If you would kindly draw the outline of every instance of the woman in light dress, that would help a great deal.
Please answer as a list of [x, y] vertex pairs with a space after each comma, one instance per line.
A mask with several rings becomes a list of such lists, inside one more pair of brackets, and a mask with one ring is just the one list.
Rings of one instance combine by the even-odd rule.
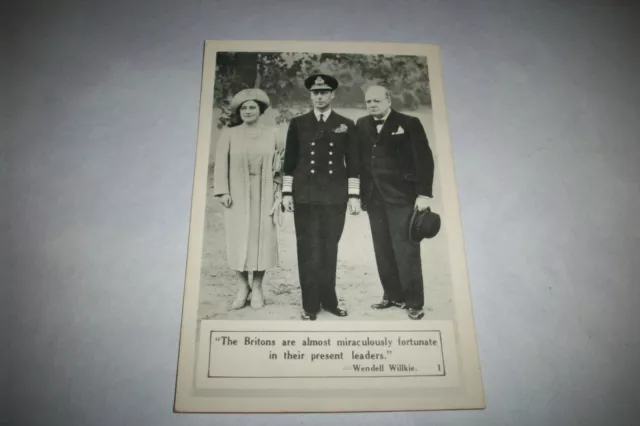
[[[278, 251], [277, 226], [280, 219], [281, 187], [280, 165], [282, 152], [275, 127], [261, 124], [260, 117], [271, 104], [266, 93], [258, 89], [245, 89], [236, 94], [230, 104], [231, 112], [238, 115], [242, 122], [239, 126], [225, 128], [217, 143], [214, 170], [214, 195], [224, 207], [227, 258], [229, 267], [237, 273], [238, 291], [231, 305], [231, 309], [239, 309], [249, 304], [254, 308], [264, 307], [264, 298], [262, 284], [265, 271], [278, 265]], [[252, 283], [249, 282], [249, 272], [253, 275]]]

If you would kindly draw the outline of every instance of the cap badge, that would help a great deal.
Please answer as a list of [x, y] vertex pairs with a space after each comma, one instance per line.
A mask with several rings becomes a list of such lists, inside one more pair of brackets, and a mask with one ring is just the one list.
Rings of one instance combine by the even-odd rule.
[[325, 83], [323, 79], [320, 77], [319, 77], [315, 80], [315, 84], [318, 85], [320, 85]]

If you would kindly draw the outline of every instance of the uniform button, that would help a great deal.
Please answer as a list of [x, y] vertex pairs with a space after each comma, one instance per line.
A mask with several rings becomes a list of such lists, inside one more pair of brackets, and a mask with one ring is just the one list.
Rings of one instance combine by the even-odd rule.
[[316, 162], [313, 160], [311, 160], [310, 163], [313, 164]]
[[311, 145], [314, 146], [315, 146], [315, 142], [312, 142]]
[[313, 174], [314, 172], [315, 174], [315, 170], [311, 169], [313, 170], [309, 171]]
[[328, 172], [331, 174], [334, 172], [331, 170]]
[[312, 150], [311, 155], [314, 155], [314, 151], [313, 152]]
[[331, 150], [329, 153], [329, 155], [332, 155], [333, 154]]
[[330, 142], [330, 146], [333, 146], [335, 144], [331, 143]]
[[332, 161], [327, 162], [330, 164], [332, 164]]

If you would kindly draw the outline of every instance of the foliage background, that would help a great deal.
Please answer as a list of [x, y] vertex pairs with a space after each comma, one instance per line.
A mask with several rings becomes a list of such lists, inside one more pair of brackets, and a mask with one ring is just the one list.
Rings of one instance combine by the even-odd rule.
[[266, 92], [271, 101], [276, 124], [286, 123], [293, 117], [307, 111], [311, 108], [308, 92], [303, 83], [307, 76], [317, 72], [329, 74], [337, 78], [339, 85], [333, 105], [338, 108], [364, 108], [364, 92], [371, 84], [381, 84], [388, 88], [392, 94], [392, 107], [400, 110], [413, 111], [425, 106], [430, 107], [431, 103], [426, 57], [394, 55], [369, 55], [357, 54], [262, 52], [218, 52], [216, 60], [216, 69], [213, 104], [218, 110], [217, 128], [235, 124], [236, 118], [231, 116], [229, 109], [229, 102], [238, 91], [247, 88], [260, 88]]

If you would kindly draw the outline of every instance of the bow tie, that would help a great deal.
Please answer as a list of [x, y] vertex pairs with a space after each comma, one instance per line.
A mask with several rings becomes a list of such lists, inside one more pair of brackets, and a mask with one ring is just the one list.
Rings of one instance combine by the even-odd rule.
[[376, 124], [377, 125], [381, 125], [383, 124], [385, 120], [381, 119], [374, 119], [374, 121]]

